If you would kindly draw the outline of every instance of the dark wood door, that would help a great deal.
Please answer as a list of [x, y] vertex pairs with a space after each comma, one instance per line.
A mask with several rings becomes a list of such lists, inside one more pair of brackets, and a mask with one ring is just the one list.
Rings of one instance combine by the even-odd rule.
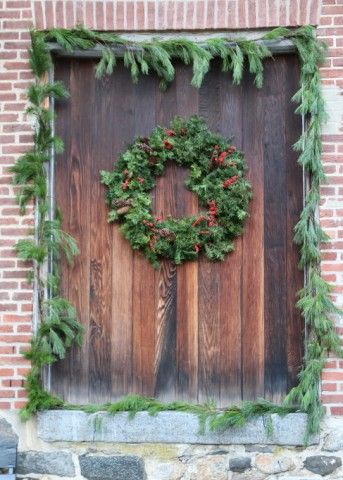
[[[64, 216], [64, 228], [77, 239], [81, 253], [71, 268], [63, 264], [62, 291], [76, 306], [80, 320], [86, 329], [82, 349], [75, 348], [52, 372], [53, 391], [72, 402], [102, 402], [116, 399], [129, 392], [155, 396], [165, 400], [184, 399], [196, 402], [214, 398], [221, 406], [242, 399], [269, 398], [277, 402], [295, 382], [302, 356], [303, 330], [302, 319], [295, 307], [296, 293], [303, 283], [303, 273], [297, 269], [298, 253], [292, 242], [293, 229], [302, 208], [302, 172], [292, 147], [301, 132], [301, 122], [290, 99], [298, 87], [299, 70], [296, 56], [288, 55], [265, 61], [265, 85], [260, 91], [253, 85], [253, 78], [246, 74], [241, 86], [233, 86], [229, 74], [221, 72], [219, 65], [214, 64], [199, 90], [190, 86], [191, 68], [178, 66], [175, 81], [166, 93], [160, 92], [155, 76], [142, 77], [134, 86], [127, 71], [120, 63], [111, 77], [95, 80], [93, 60], [57, 60], [56, 78], [64, 81], [71, 93], [71, 100], [57, 103], [57, 132], [65, 140], [65, 153], [57, 158], [56, 179], [57, 199]], [[201, 114], [212, 130], [234, 138], [234, 143], [245, 152], [254, 195], [245, 232], [235, 243], [236, 250], [221, 263], [212, 263], [204, 259], [176, 267], [166, 260], [156, 272], [141, 255], [133, 251], [116, 226], [106, 224], [107, 208], [104, 201], [105, 191], [99, 180], [99, 169], [111, 169], [120, 151], [138, 135], [148, 135], [156, 124], [166, 125], [174, 115], [188, 116], [192, 114]], [[182, 185], [188, 172], [172, 164], [158, 183], [153, 195], [155, 214], [189, 215], [197, 212], [197, 198]]]

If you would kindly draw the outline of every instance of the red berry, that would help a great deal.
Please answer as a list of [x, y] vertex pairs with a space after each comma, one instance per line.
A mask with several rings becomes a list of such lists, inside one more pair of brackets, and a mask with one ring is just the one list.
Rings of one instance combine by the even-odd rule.
[[162, 143], [164, 143], [164, 147], [169, 150], [173, 149], [173, 144], [172, 144], [168, 141], [166, 140]]
[[170, 137], [175, 136], [175, 132], [173, 130], [169, 129], [165, 129], [165, 134]]
[[199, 244], [195, 244], [194, 247], [195, 252], [198, 253], [200, 251], [201, 247], [201, 245]]
[[130, 181], [130, 180], [128, 177], [122, 184], [122, 189], [125, 190], [128, 188]]
[[139, 183], [143, 184], [145, 180], [143, 179], [145, 178], [139, 177], [137, 179]]

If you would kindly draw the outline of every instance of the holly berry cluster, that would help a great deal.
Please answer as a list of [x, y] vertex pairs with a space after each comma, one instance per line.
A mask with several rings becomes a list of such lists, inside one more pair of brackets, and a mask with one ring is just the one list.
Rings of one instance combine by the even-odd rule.
[[[251, 196], [251, 188], [245, 177], [246, 166], [243, 154], [227, 139], [210, 131], [201, 117], [195, 116], [188, 119], [175, 118], [168, 128], [156, 127], [149, 137], [138, 137], [119, 158], [112, 172], [101, 172], [102, 181], [107, 187], [107, 201], [110, 207], [109, 221], [118, 221], [121, 225], [121, 230], [134, 249], [140, 250], [151, 262], [154, 266], [158, 266], [160, 259], [167, 258], [178, 264], [188, 260], [195, 260], [201, 252], [212, 260], [223, 260], [226, 254], [234, 248], [233, 241], [236, 236], [242, 233], [244, 222], [248, 214], [248, 206]], [[198, 196], [200, 208], [200, 215], [178, 218], [172, 217], [158, 218], [153, 215], [150, 193], [155, 185], [157, 176], [163, 175], [166, 163], [172, 160], [181, 166], [188, 167], [190, 172], [185, 186]]]

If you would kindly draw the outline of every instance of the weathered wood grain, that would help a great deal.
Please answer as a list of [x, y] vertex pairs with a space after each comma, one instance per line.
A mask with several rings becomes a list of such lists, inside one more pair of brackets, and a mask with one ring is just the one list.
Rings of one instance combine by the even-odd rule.
[[286, 299], [287, 280], [286, 273], [286, 245], [287, 235], [286, 228], [277, 228], [280, 223], [287, 226], [286, 195], [286, 160], [285, 137], [286, 120], [285, 115], [285, 83], [286, 64], [284, 59], [280, 59], [278, 63], [267, 62], [265, 67], [267, 73], [263, 89], [264, 99], [264, 104], [269, 107], [265, 109], [264, 118], [264, 133], [263, 137], [264, 145], [264, 242], [264, 322], [265, 362], [264, 371], [265, 397], [276, 402], [280, 401], [287, 388], [287, 322]]
[[262, 397], [264, 393], [264, 298], [265, 290], [264, 267], [264, 177], [266, 173], [263, 166], [263, 124], [265, 107], [261, 91], [253, 88], [253, 76], [247, 75], [242, 82], [243, 92], [243, 149], [249, 169], [247, 173], [247, 177], [252, 185], [253, 198], [250, 204], [250, 217], [246, 223], [245, 232], [242, 238], [243, 247], [242, 262], [242, 394], [244, 399], [249, 399]]
[[[278, 401], [295, 381], [302, 354], [302, 319], [294, 306], [295, 294], [302, 284], [302, 273], [296, 267], [298, 250], [292, 243], [292, 230], [301, 209], [302, 199], [301, 171], [291, 146], [300, 133], [300, 123], [293, 113], [294, 106], [289, 99], [297, 87], [298, 68], [295, 57], [280, 56], [266, 63], [265, 87], [257, 90], [250, 75], [246, 75], [241, 86], [233, 86], [229, 74], [221, 72], [221, 64], [214, 62], [201, 90], [190, 86], [191, 68], [177, 65], [175, 82], [165, 93], [160, 92], [155, 76], [144, 77], [135, 85], [120, 62], [112, 76], [100, 81], [94, 80], [94, 65], [92, 60], [58, 60], [55, 78], [64, 80], [71, 91], [71, 101], [57, 103], [57, 131], [65, 140], [66, 150], [57, 160], [57, 199], [64, 215], [64, 228], [77, 238], [81, 252], [72, 267], [63, 264], [62, 291], [76, 306], [79, 317], [85, 328], [83, 349], [73, 349], [66, 359], [53, 369], [53, 391], [74, 402], [114, 400], [129, 392], [151, 395], [167, 400], [203, 401], [214, 398], [220, 406], [242, 399], [252, 399], [265, 395]], [[106, 223], [105, 188], [99, 184], [99, 169], [111, 169], [119, 153], [138, 135], [148, 135], [156, 124], [167, 125], [176, 114], [187, 117], [195, 113], [202, 115], [212, 130], [235, 138], [233, 143], [245, 153], [254, 196], [244, 234], [235, 241], [235, 251], [219, 264], [203, 259], [176, 267], [166, 260], [156, 272], [140, 253], [133, 251], [120, 232], [118, 225]], [[197, 198], [182, 185], [188, 172], [171, 162], [152, 193], [154, 213], [158, 216], [189, 215], [198, 211]]]
[[[132, 355], [133, 391], [139, 394], [154, 396], [155, 386], [155, 334], [156, 300], [155, 277], [157, 272], [155, 270], [140, 252], [134, 252], [133, 261], [133, 291], [132, 314]], [[134, 104], [135, 114], [134, 123], [135, 135], [148, 136], [156, 123], [155, 109], [150, 106], [155, 101], [156, 87], [157, 80], [150, 77], [144, 77], [139, 82], [135, 90], [134, 97]]]
[[[241, 292], [242, 276], [242, 237], [235, 239], [235, 251], [226, 257], [223, 263], [219, 264], [219, 277], [220, 343], [220, 406], [224, 406], [241, 400], [242, 378], [241, 356], [242, 352], [242, 296]], [[233, 143], [237, 148], [242, 149], [243, 125], [242, 94], [243, 96], [242, 86], [236, 86], [232, 84], [232, 79], [230, 73], [220, 77], [221, 121], [220, 133], [228, 137], [233, 137]]]
[[304, 271], [297, 267], [300, 258], [298, 247], [293, 243], [294, 228], [300, 217], [303, 204], [302, 200], [303, 196], [302, 187], [302, 169], [297, 160], [298, 154], [292, 147], [299, 137], [299, 131], [301, 131], [301, 117], [293, 114], [294, 106], [288, 99], [291, 98], [298, 89], [299, 67], [299, 62], [297, 56], [293, 55], [287, 62], [285, 73], [286, 119], [293, 119], [285, 122], [285, 134], [287, 154], [286, 170], [287, 184], [286, 190], [287, 206], [287, 223], [284, 227], [287, 233], [287, 277], [286, 281], [287, 289], [287, 310], [286, 314], [287, 322], [287, 354], [288, 376], [288, 390], [297, 384], [297, 378], [304, 353], [304, 346], [303, 342], [298, 340], [304, 338], [304, 321], [295, 305], [297, 300], [297, 293], [304, 280]]
[[[219, 288], [220, 277], [219, 272], [219, 265], [213, 263], [202, 257], [198, 263], [199, 301], [198, 319], [199, 325], [199, 375], [198, 379], [199, 385], [199, 400], [204, 401], [213, 398], [217, 399], [220, 398], [220, 373], [219, 369], [220, 361]], [[199, 113], [205, 118], [210, 129], [216, 131], [220, 131], [221, 119], [220, 114], [221, 110], [220, 87], [220, 80], [215, 68], [209, 72], [209, 73], [199, 93]]]
[[[177, 268], [177, 338], [176, 343], [177, 381], [177, 397], [186, 400], [190, 398], [197, 402], [198, 392], [198, 279], [198, 261], [185, 263]], [[190, 69], [184, 66], [180, 66], [176, 80], [177, 111], [179, 116], [188, 117], [198, 112], [199, 94], [199, 89], [189, 87], [192, 75]], [[177, 179], [175, 196], [177, 201], [176, 208], [177, 216], [195, 215], [198, 211], [198, 198], [183, 186], [188, 174], [188, 170], [179, 168], [177, 172]]]

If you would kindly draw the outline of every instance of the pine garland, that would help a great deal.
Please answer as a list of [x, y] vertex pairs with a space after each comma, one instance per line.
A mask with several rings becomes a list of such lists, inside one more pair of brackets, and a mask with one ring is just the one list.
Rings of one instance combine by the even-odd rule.
[[[240, 83], [245, 65], [255, 77], [256, 86], [261, 88], [263, 80], [263, 59], [271, 55], [267, 45], [255, 40], [218, 38], [207, 40], [199, 44], [188, 39], [153, 40], [134, 43], [113, 33], [93, 32], [80, 26], [71, 30], [55, 29], [45, 32], [31, 31], [32, 46], [29, 51], [31, 67], [36, 80], [27, 93], [31, 104], [27, 112], [35, 117], [36, 125], [33, 149], [19, 158], [13, 169], [15, 184], [19, 185], [18, 200], [22, 213], [29, 202], [35, 201], [39, 221], [35, 239], [21, 240], [17, 245], [17, 251], [20, 258], [33, 263], [35, 286], [38, 290], [41, 324], [32, 341], [31, 350], [25, 355], [31, 360], [32, 368], [27, 380], [29, 400], [21, 415], [26, 418], [40, 409], [69, 407], [43, 390], [40, 377], [42, 367], [64, 357], [66, 348], [74, 342], [80, 343], [81, 326], [76, 321], [74, 308], [58, 295], [58, 263], [61, 255], [65, 253], [69, 261], [77, 251], [76, 243], [61, 228], [61, 221], [59, 217], [50, 222], [46, 220], [48, 211], [45, 164], [48, 160], [50, 149], [54, 148], [57, 154], [62, 148], [63, 142], [51, 134], [49, 110], [42, 106], [48, 97], [61, 98], [68, 95], [61, 83], [46, 84], [45, 77], [52, 63], [46, 42], [55, 42], [62, 48], [70, 52], [100, 47], [102, 54], [95, 71], [97, 77], [112, 73], [116, 63], [116, 48], [124, 49], [124, 65], [130, 69], [133, 81], [138, 81], [139, 75], [154, 72], [159, 76], [162, 89], [166, 87], [173, 81], [175, 73], [173, 62], [179, 60], [193, 67], [192, 85], [199, 87], [210, 66], [211, 61], [215, 56], [221, 58], [223, 71], [232, 71], [234, 84]], [[263, 41], [288, 39], [292, 41], [298, 51], [301, 67], [300, 89], [293, 98], [299, 105], [296, 111], [307, 119], [305, 130], [295, 147], [300, 153], [299, 161], [311, 179], [311, 187], [305, 199], [305, 206], [295, 230], [295, 242], [300, 246], [301, 254], [300, 267], [306, 270], [306, 285], [299, 293], [298, 306], [304, 316], [308, 331], [304, 364], [299, 376], [299, 384], [290, 391], [281, 407], [264, 402], [251, 402], [240, 408], [230, 407], [212, 422], [212, 427], [239, 425], [255, 414], [281, 413], [279, 409], [298, 409], [308, 413], [308, 434], [318, 431], [323, 409], [320, 402], [319, 384], [321, 372], [329, 351], [343, 357], [340, 341], [331, 318], [333, 314], [341, 314], [330, 299], [331, 286], [320, 277], [320, 244], [328, 239], [320, 226], [317, 213], [320, 195], [320, 186], [325, 180], [321, 159], [321, 125], [326, 117], [320, 82], [319, 67], [324, 58], [325, 50], [324, 45], [316, 39], [313, 27], [305, 26], [293, 31], [281, 26], [262, 36]], [[45, 280], [41, 267], [51, 254], [54, 262], [54, 272]], [[137, 407], [128, 402], [123, 402], [125, 409], [134, 411]], [[50, 301], [45, 299], [44, 291], [48, 285], [51, 293]], [[117, 411], [118, 405], [108, 409]]]
[[[228, 139], [209, 131], [203, 119], [194, 116], [187, 120], [177, 117], [170, 123], [170, 128], [156, 127], [149, 137], [137, 138], [119, 158], [112, 172], [101, 171], [102, 182], [107, 186], [107, 202], [110, 207], [109, 221], [120, 221], [121, 231], [134, 249], [139, 249], [154, 266], [158, 267], [160, 258], [169, 259], [178, 264], [188, 260], [195, 260], [202, 252], [212, 261], [224, 260], [226, 254], [234, 250], [233, 239], [242, 232], [245, 219], [248, 215], [248, 204], [251, 197], [250, 185], [244, 178], [246, 167], [244, 157]], [[163, 174], [167, 161], [175, 161], [178, 165], [187, 167], [191, 170], [185, 186], [197, 195], [203, 211], [197, 215], [179, 218], [174, 217], [156, 218], [152, 215], [150, 192], [155, 185], [155, 177]]]

